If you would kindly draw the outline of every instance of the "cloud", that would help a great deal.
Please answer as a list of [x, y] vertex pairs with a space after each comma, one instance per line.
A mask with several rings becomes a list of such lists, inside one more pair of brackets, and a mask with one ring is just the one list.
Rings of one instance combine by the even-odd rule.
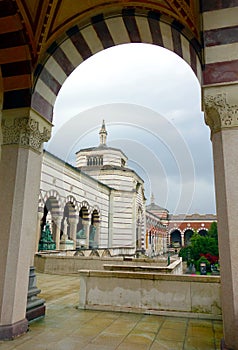
[[104, 118], [109, 132], [108, 139], [109, 144], [122, 149], [130, 157], [130, 165], [138, 171], [140, 176], [145, 177], [146, 194], [148, 199], [153, 191], [159, 204], [167, 207], [172, 212], [196, 210], [202, 212], [215, 212], [214, 189], [211, 144], [209, 138], [209, 128], [205, 126], [201, 109], [201, 88], [192, 70], [181, 58], [167, 50], [153, 45], [137, 44], [126, 44], [102, 51], [81, 64], [66, 81], [57, 98], [54, 111], [54, 121], [55, 125], [53, 137], [46, 147], [51, 152], [66, 161], [74, 163], [74, 153], [81, 148], [97, 146], [99, 142], [98, 131]]

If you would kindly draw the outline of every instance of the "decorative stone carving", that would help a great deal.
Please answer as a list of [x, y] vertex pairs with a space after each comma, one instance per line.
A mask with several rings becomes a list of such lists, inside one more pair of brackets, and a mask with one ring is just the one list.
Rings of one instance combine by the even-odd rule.
[[6, 119], [2, 121], [3, 145], [16, 144], [20, 146], [27, 146], [32, 148], [35, 150], [40, 151], [43, 143], [49, 140], [51, 134], [51, 130], [45, 127], [44, 127], [42, 133], [39, 129], [39, 122], [31, 118], [26, 117], [22, 118], [15, 118], [12, 124], [8, 124]]
[[212, 133], [218, 132], [222, 129], [232, 127], [238, 127], [238, 105], [229, 105], [227, 101], [226, 94], [222, 92], [222, 94], [213, 95], [209, 95], [205, 96], [204, 100], [205, 114], [205, 120], [206, 124], [210, 127]]

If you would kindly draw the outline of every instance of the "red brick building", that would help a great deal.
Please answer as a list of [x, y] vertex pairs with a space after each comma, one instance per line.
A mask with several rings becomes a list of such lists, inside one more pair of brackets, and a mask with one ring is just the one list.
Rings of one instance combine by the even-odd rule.
[[168, 245], [171, 246], [178, 246], [176, 247], [186, 246], [190, 240], [191, 237], [196, 230], [200, 234], [205, 236], [210, 228], [212, 222], [216, 222], [217, 220], [216, 215], [212, 214], [200, 214], [197, 213], [189, 215], [182, 214], [176, 215], [171, 215], [169, 219], [169, 223], [167, 229]]

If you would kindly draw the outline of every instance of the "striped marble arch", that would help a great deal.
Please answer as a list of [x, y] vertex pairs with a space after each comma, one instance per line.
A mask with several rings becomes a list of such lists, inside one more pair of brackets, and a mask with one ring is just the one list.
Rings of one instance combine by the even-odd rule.
[[91, 56], [100, 51], [118, 45], [128, 43], [147, 43], [161, 46], [174, 52], [184, 59], [191, 67], [201, 82], [201, 49], [198, 42], [184, 26], [177, 21], [155, 12], [151, 11], [137, 13], [135, 9], [123, 9], [121, 14], [106, 18], [102, 14], [91, 18], [91, 23], [83, 28], [76, 25], [67, 30], [62, 41], [54, 43], [48, 48], [44, 63], [38, 65], [35, 76], [35, 85], [32, 100], [32, 107], [51, 122], [52, 120], [54, 102], [61, 87], [66, 79], [78, 65]]
[[238, 4], [238, 0], [234, 0], [230, 1], [226, 0], [221, 1], [207, 0], [201, 0], [201, 10], [203, 21], [204, 52], [205, 68], [203, 75], [204, 81], [204, 85], [234, 83], [238, 81]]

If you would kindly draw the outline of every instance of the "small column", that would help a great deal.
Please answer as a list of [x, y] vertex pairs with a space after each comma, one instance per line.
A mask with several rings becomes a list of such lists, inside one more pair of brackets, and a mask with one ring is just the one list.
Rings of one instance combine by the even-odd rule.
[[83, 219], [82, 222], [83, 226], [85, 230], [86, 240], [86, 245], [85, 243], [86, 248], [89, 248], [89, 242], [90, 226], [90, 222], [87, 220]]
[[41, 235], [41, 222], [44, 214], [43, 212], [44, 208], [40, 207], [38, 208], [37, 219], [37, 228], [36, 237], [35, 248], [35, 252], [38, 252], [39, 242]]
[[66, 242], [68, 239], [68, 226], [67, 217], [65, 217], [63, 225], [63, 234], [61, 238], [61, 241]]
[[98, 248], [99, 246], [100, 248], [100, 222], [95, 222], [94, 225], [96, 229], [95, 234], [95, 242]]
[[237, 232], [238, 224], [238, 217], [237, 213], [238, 205], [238, 179], [237, 181], [238, 168], [238, 85], [237, 85], [209, 88], [204, 89], [205, 120], [211, 130], [211, 137], [213, 149], [213, 153], [216, 195], [216, 201], [218, 221], [219, 254], [221, 267], [221, 293], [224, 337], [226, 348], [238, 350], [238, 261], [237, 257], [238, 251], [238, 236]]
[[182, 232], [181, 235], [181, 245], [183, 248], [185, 243], [184, 242], [184, 232]]
[[56, 250], [60, 250], [60, 238], [61, 228], [62, 216], [54, 216], [52, 219], [54, 223], [55, 232], [55, 236]]
[[70, 238], [73, 242], [73, 246], [75, 250], [76, 248], [76, 233], [77, 229], [78, 219], [77, 217], [71, 217], [69, 218], [70, 230]]

